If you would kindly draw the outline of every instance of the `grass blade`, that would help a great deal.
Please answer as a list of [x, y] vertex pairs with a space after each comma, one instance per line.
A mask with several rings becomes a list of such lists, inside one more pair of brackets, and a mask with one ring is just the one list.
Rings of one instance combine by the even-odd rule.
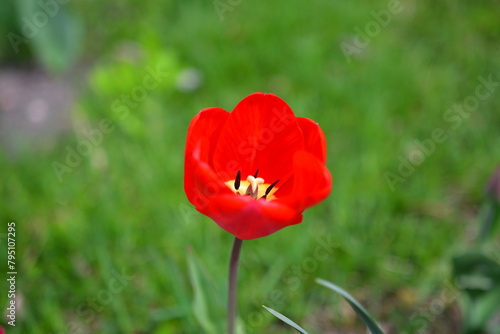
[[363, 306], [361, 306], [357, 300], [344, 290], [338, 286], [328, 281], [321, 279], [317, 278], [316, 281], [317, 283], [326, 287], [342, 295], [356, 312], [363, 320], [369, 329], [372, 334], [384, 334], [383, 330], [380, 327], [377, 323]]
[[189, 248], [188, 253], [188, 260], [189, 274], [192, 286], [194, 291], [193, 310], [195, 317], [200, 324], [203, 328], [206, 333], [213, 334], [217, 333], [214, 325], [210, 318], [205, 293], [202, 287], [200, 280], [200, 275], [193, 252]]
[[278, 312], [273, 309], [270, 308], [263, 305], [264, 308], [276, 317], [287, 324], [295, 329], [299, 332], [303, 334], [308, 334], [306, 331], [290, 319], [287, 317]]

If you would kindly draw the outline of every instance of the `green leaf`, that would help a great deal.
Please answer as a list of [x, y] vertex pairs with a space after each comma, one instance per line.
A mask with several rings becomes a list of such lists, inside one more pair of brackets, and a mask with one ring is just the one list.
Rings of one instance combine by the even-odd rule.
[[273, 309], [270, 308], [263, 305], [264, 308], [276, 317], [287, 324], [295, 329], [299, 332], [303, 334], [308, 334], [306, 331], [290, 319], [287, 317], [278, 312]]
[[492, 238], [495, 234], [496, 229], [498, 224], [500, 220], [500, 204], [496, 198], [488, 197], [486, 201], [483, 205], [483, 207], [480, 213], [480, 218], [481, 224], [479, 242], [484, 242]]
[[476, 300], [493, 289], [500, 286], [500, 265], [493, 259], [484, 254], [479, 250], [474, 250], [454, 257], [452, 262], [453, 266], [453, 274], [461, 289], [465, 291], [472, 301]]
[[193, 252], [190, 249], [188, 252], [188, 260], [189, 274], [190, 278], [194, 291], [193, 310], [195, 317], [202, 327], [206, 333], [213, 334], [217, 334], [216, 327], [210, 319], [208, 310], [207, 305], [205, 294], [201, 285], [200, 274]]
[[50, 5], [41, 6], [41, 2], [34, 0], [21, 0], [16, 2], [19, 14], [19, 24], [21, 28], [29, 46], [38, 60], [42, 62], [45, 67], [52, 71], [61, 71], [69, 67], [76, 58], [81, 49], [83, 40], [83, 25], [79, 19], [71, 13], [67, 3], [52, 2]]
[[500, 287], [486, 293], [477, 299], [469, 305], [469, 309], [465, 316], [466, 323], [466, 327], [471, 331], [485, 331], [488, 323], [500, 308]]
[[321, 279], [317, 278], [316, 281], [317, 283], [326, 287], [342, 295], [351, 306], [362, 319], [369, 329], [372, 334], [384, 334], [383, 330], [380, 327], [377, 323], [363, 306], [361, 306], [357, 300], [344, 290], [338, 286], [328, 281]]
[[494, 250], [491, 257], [487, 255], [487, 248], [481, 247], [454, 257], [452, 262], [454, 279], [457, 283], [459, 288], [464, 292], [463, 297], [463, 317], [465, 332], [472, 333], [485, 332], [488, 324], [491, 319], [500, 308], [500, 265], [493, 255]]

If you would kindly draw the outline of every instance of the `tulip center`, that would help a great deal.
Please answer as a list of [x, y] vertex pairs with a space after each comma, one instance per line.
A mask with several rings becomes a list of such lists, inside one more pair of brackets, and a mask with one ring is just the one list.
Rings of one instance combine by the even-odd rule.
[[236, 194], [241, 195], [246, 195], [251, 197], [254, 199], [264, 199], [269, 201], [275, 199], [274, 193], [279, 189], [275, 185], [280, 181], [277, 180], [271, 184], [265, 183], [264, 179], [258, 176], [259, 170], [257, 170], [255, 174], [247, 176], [246, 180], [241, 180], [241, 174], [239, 170], [234, 180], [230, 180], [224, 183]]

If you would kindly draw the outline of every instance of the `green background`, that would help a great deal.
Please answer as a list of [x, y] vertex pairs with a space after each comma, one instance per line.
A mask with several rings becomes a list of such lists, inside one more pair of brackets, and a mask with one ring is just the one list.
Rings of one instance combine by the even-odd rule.
[[[500, 43], [499, 3], [495, 1], [401, 1], [398, 6], [386, 1], [157, 1], [76, 1], [62, 4], [46, 26], [15, 53], [6, 37], [0, 43], [3, 67], [41, 66], [54, 76], [71, 74], [76, 92], [66, 131], [47, 144], [44, 140], [31, 141], [21, 134], [4, 140], [0, 149], [0, 213], [2, 245], [6, 242], [7, 222], [16, 221], [18, 309], [15, 328], [8, 328], [8, 333], [223, 333], [226, 275], [232, 236], [193, 209], [184, 194], [182, 181], [185, 137], [188, 123], [200, 109], [218, 106], [230, 111], [243, 97], [258, 91], [273, 93], [284, 99], [298, 115], [319, 122], [328, 140], [328, 166], [335, 180], [332, 194], [321, 204], [305, 212], [303, 223], [243, 244], [239, 284], [239, 314], [247, 333], [288, 333], [292, 331], [262, 309], [262, 304], [278, 310], [314, 333], [364, 331], [362, 323], [342, 299], [313, 282], [316, 276], [332, 281], [353, 294], [392, 333], [455, 332], [460, 320], [456, 292], [451, 284], [450, 256], [467, 248], [475, 236], [485, 183], [500, 159]], [[67, 164], [68, 150], [84, 149], [85, 132], [98, 131], [104, 119], [110, 127], [80, 160], [58, 177], [53, 163]], [[1, 35], [21, 33], [23, 16], [43, 9], [36, 2], [29, 13], [9, 2], [4, 8]], [[166, 72], [155, 89], [146, 89], [146, 96], [127, 104], [123, 97], [139, 90], [150, 68]], [[474, 100], [482, 79], [495, 81], [486, 97]], [[0, 305], [8, 305], [6, 280], [1, 280]], [[476, 101], [477, 105], [461, 114], [449, 108]], [[393, 6], [399, 9], [380, 24], [376, 19]], [[318, 246], [328, 244], [328, 257], [315, 255]], [[6, 273], [6, 253], [2, 247], [0, 268]], [[193, 286], [193, 272], [199, 271], [199, 287]], [[445, 137], [434, 138], [436, 129], [442, 129]], [[428, 152], [418, 151], [425, 143]]]

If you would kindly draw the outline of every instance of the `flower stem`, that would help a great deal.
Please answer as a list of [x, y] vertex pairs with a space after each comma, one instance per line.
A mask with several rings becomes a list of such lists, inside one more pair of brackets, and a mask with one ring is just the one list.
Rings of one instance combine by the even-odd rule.
[[235, 325], [237, 305], [236, 306], [237, 294], [237, 279], [239, 259], [240, 249], [241, 251], [242, 240], [235, 237], [231, 254], [229, 269], [228, 299], [228, 334], [235, 334]]

